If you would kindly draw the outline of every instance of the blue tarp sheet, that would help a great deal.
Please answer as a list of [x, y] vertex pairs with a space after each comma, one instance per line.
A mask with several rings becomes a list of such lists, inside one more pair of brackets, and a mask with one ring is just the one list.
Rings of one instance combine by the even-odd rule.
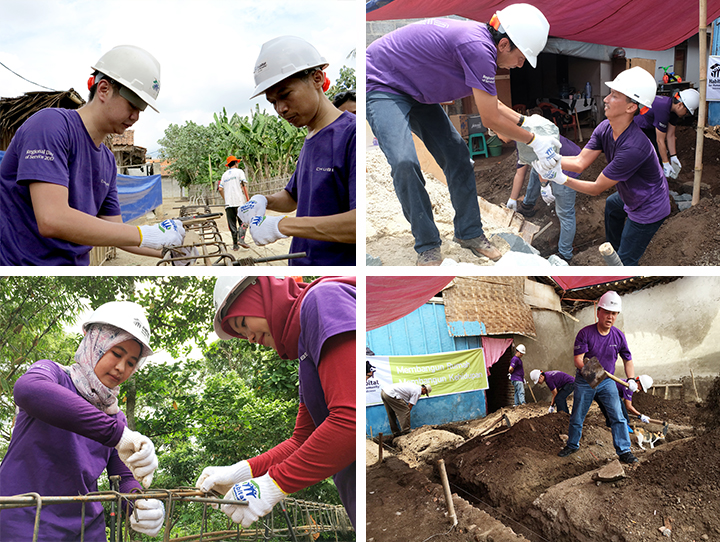
[[123, 222], [128, 222], [140, 217], [149, 211], [158, 207], [162, 204], [162, 184], [160, 175], [155, 175], [144, 177], [140, 177], [121, 175], [117, 175], [117, 182], [118, 194]]
[[[117, 175], [117, 180], [118, 196], [121, 208], [121, 213], [123, 222], [128, 222], [140, 217], [146, 213], [156, 208], [162, 204], [162, 190], [161, 175], [156, 175], [144, 177], [139, 177], [123, 175]], [[0, 163], [1, 161], [6, 151], [0, 151]]]

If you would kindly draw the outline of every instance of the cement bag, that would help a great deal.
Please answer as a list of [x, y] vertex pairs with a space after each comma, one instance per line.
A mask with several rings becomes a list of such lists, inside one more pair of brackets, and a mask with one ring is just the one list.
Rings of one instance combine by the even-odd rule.
[[[559, 140], [559, 129], [552, 121], [540, 115], [536, 114], [526, 118], [526, 119], [521, 127], [538, 136], [553, 136]], [[517, 142], [519, 161], [522, 164], [530, 164], [538, 159], [533, 149], [528, 145], [523, 143]], [[560, 154], [560, 147], [555, 148], [556, 153]]]

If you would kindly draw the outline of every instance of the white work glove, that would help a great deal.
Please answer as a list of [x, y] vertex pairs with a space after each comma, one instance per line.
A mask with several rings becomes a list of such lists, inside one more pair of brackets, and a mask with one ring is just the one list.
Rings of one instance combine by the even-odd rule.
[[664, 173], [667, 179], [668, 178], [675, 178], [675, 174], [674, 170], [672, 166], [669, 162], [663, 162], [662, 165]]
[[535, 161], [532, 165], [533, 167], [543, 179], [562, 185], [567, 181], [567, 176], [562, 171], [560, 160], [550, 169], [545, 168], [539, 161]]
[[120, 440], [115, 447], [121, 460], [128, 466], [136, 480], [142, 484], [146, 489], [151, 485], [154, 473], [158, 466], [158, 462], [153, 443], [149, 438], [136, 431], [133, 431], [125, 427]]
[[561, 158], [556, 149], [559, 150], [561, 146], [559, 139], [551, 136], [540, 136], [534, 135], [533, 139], [528, 144], [534, 151], [540, 163], [546, 168], [552, 168], [555, 164], [559, 162]]
[[638, 386], [637, 382], [633, 379], [629, 379], [628, 382], [628, 387], [630, 391], [634, 393], [635, 392], [638, 390]]
[[680, 162], [676, 155], [674, 155], [670, 157], [670, 162], [674, 171], [674, 177], [672, 178], [677, 178], [682, 167]]
[[648, 416], [644, 415], [641, 414], [639, 417], [642, 422], [648, 424], [650, 423], [650, 420]]
[[161, 249], [167, 246], [177, 246], [182, 245], [185, 235], [185, 231], [182, 223], [178, 220], [172, 220], [168, 219], [158, 224], [142, 226], [138, 226], [141, 236], [141, 242], [139, 247], [145, 247], [153, 249]]
[[165, 517], [165, 511], [163, 503], [159, 500], [155, 499], [137, 499], [134, 504], [134, 511], [130, 515], [130, 521], [132, 529], [140, 533], [153, 537], [157, 536], [164, 523]]
[[542, 186], [540, 192], [542, 198], [547, 205], [552, 205], [555, 201], [555, 196], [553, 195], [551, 185]]
[[507, 208], [508, 208], [514, 211], [517, 211], [517, 200], [510, 198], [509, 198], [506, 204]]
[[243, 527], [247, 528], [259, 518], [271, 512], [274, 506], [285, 497], [285, 494], [268, 474], [234, 485], [226, 495], [224, 499], [248, 502], [247, 506], [240, 506], [225, 504], [221, 505], [221, 509], [234, 523], [240, 523]]
[[250, 221], [249, 229], [255, 243], [260, 246], [272, 243], [287, 236], [281, 233], [278, 228], [278, 223], [285, 217], [261, 216], [259, 215], [252, 218]]
[[238, 208], [238, 216], [244, 224], [249, 224], [252, 218], [259, 215], [261, 216], [265, 215], [267, 206], [267, 198], [262, 195], [255, 195], [246, 203]]
[[508, 373], [507, 375], [509, 380], [511, 380], [511, 373]]
[[554, 406], [550, 406], [548, 410], [548, 413], [552, 413], [556, 412], [556, 407]]
[[171, 256], [173, 258], [188, 257], [192, 257], [193, 259], [176, 260], [171, 262], [173, 266], [190, 266], [195, 264], [196, 260], [199, 256], [199, 252], [196, 247], [192, 246], [193, 247], [180, 247], [174, 248], [170, 250]]
[[229, 466], [213, 466], [204, 468], [200, 476], [195, 485], [200, 490], [207, 493], [214, 489], [218, 493], [224, 495], [228, 493], [233, 485], [252, 479], [252, 473], [248, 461], [244, 460]]

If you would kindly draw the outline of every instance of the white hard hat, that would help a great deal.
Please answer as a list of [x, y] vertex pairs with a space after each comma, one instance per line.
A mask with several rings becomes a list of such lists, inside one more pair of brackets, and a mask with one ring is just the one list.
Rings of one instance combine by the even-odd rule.
[[648, 391], [653, 385], [653, 378], [648, 375], [640, 375], [638, 378], [642, 387], [644, 392], [648, 392]]
[[127, 301], [114, 301], [106, 303], [95, 310], [88, 320], [84, 322], [82, 326], [83, 332], [86, 332], [88, 327], [92, 324], [109, 324], [121, 329], [130, 334], [142, 344], [144, 350], [141, 354], [141, 359], [154, 354], [150, 346], [150, 339], [151, 335], [150, 328], [144, 309], [139, 305], [135, 303]]
[[429, 384], [423, 384], [421, 385], [425, 387], [428, 397], [432, 390], [432, 386]]
[[120, 45], [105, 53], [91, 68], [113, 79], [122, 86], [119, 94], [142, 111], [148, 105], [157, 112], [156, 101], [160, 88], [160, 64], [152, 55], [143, 49], [132, 45]]
[[315, 47], [302, 38], [291, 36], [281, 36], [263, 44], [259, 55], [256, 61], [253, 74], [256, 86], [251, 99], [263, 93], [272, 86], [289, 77], [304, 70], [314, 68], [325, 69], [328, 65], [326, 59], [319, 54]]
[[229, 276], [221, 276], [217, 278], [214, 289], [213, 298], [215, 309], [215, 314], [213, 323], [215, 332], [220, 338], [226, 340], [234, 338], [223, 330], [221, 324], [226, 310], [249, 285], [254, 283], [256, 276], [241, 276], [237, 277]]
[[614, 291], [606, 291], [600, 298], [598, 302], [598, 306], [608, 311], [615, 312], [621, 312], [621, 306], [622, 304], [620, 296]]
[[516, 349], [517, 351], [523, 354], [527, 353], [526, 352], [526, 349], [524, 345], [521, 344], [516, 347]]
[[506, 33], [510, 39], [524, 55], [534, 69], [537, 64], [537, 57], [546, 45], [550, 26], [546, 18], [538, 8], [530, 4], [521, 3], [510, 5], [496, 12], [496, 16], [501, 25], [498, 31]]
[[693, 115], [699, 106], [700, 95], [698, 91], [694, 89], [686, 89], [679, 92], [679, 97], [680, 101], [684, 104], [690, 114]]
[[605, 83], [608, 87], [623, 94], [632, 100], [647, 108], [651, 108], [656, 95], [657, 84], [654, 77], [648, 71], [638, 66], [636, 66], [619, 73], [613, 81]]
[[542, 373], [540, 370], [536, 369], [530, 372], [530, 377], [534, 384], [537, 384]]

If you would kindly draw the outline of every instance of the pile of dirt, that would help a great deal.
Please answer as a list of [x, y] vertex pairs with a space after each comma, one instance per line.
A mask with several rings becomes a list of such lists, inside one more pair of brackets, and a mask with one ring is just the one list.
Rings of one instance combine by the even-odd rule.
[[[673, 201], [671, 214], [654, 237], [639, 264], [648, 266], [687, 265], [720, 265], [720, 141], [705, 137], [704, 142], [702, 180], [699, 204], [680, 212]], [[368, 154], [367, 179], [367, 253], [382, 259], [384, 265], [413, 265], [416, 256], [412, 247], [414, 241], [393, 190], [389, 170], [379, 150], [370, 150]], [[598, 196], [576, 193], [576, 229], [573, 265], [606, 265], [597, 248], [605, 242], [604, 221], [605, 199], [616, 190], [612, 189]], [[516, 154], [513, 146], [505, 146], [500, 157], [476, 158], [475, 165], [477, 194], [495, 205], [505, 205], [509, 197], [516, 168]], [[426, 175], [436, 223], [443, 239], [442, 254], [459, 262], [488, 265], [492, 262], [479, 260], [452, 242], [452, 211], [446, 187], [431, 176]], [[679, 159], [683, 165], [678, 179], [670, 179], [670, 189], [680, 194], [691, 194], [693, 189], [696, 140], [696, 129], [690, 126], [677, 126], [676, 143]], [[539, 198], [535, 206], [536, 214], [529, 220], [541, 228], [532, 244], [544, 258], [556, 253], [560, 229], [554, 209]], [[603, 153], [580, 177], [585, 180], [595, 180], [607, 164]], [[490, 238], [495, 231], [489, 228], [486, 233]], [[586, 140], [578, 145], [584, 146], [590, 134], [584, 133]], [[501, 243], [497, 236], [492, 240], [496, 245]], [[502, 253], [507, 247], [498, 246]], [[387, 223], [393, 228], [384, 228]]]
[[[563, 458], [557, 456], [566, 439], [569, 416], [563, 413], [546, 414], [547, 404], [525, 405], [511, 409], [515, 420], [510, 428], [500, 426], [495, 431], [468, 439], [458, 447], [455, 436], [465, 433], [455, 423], [431, 428], [439, 434], [442, 430], [453, 436], [445, 451], [436, 450], [424, 460], [433, 462], [412, 470], [406, 463], [402, 476], [394, 460], [390, 469], [387, 461], [368, 467], [366, 516], [368, 524], [368, 540], [423, 540], [449, 526], [444, 502], [428, 502], [428, 495], [440, 482], [437, 459], [444, 459], [452, 491], [458, 499], [485, 511], [527, 540], [639, 542], [664, 539], [659, 529], [668, 527], [673, 539], [685, 542], [720, 539], [720, 472], [714, 466], [720, 464], [720, 426], [714, 425], [720, 418], [720, 376], [702, 406], [639, 393], [636, 405], [640, 411], [669, 421], [668, 439], [657, 441], [654, 449], [640, 449], [634, 440], [633, 451], [641, 461], [637, 466], [629, 466], [618, 463], [610, 432], [595, 404], [586, 418], [579, 452]], [[622, 474], [618, 480], [610, 482], [594, 481], [593, 475], [610, 465]], [[415, 434], [427, 436], [430, 428], [421, 428], [402, 438], [401, 448], [411, 447]], [[388, 521], [399, 510], [403, 514], [414, 511], [410, 522]], [[466, 534], [470, 526], [458, 514], [460, 531]], [[500, 540], [495, 538], [454, 538], [450, 540]], [[405, 480], [418, 484], [409, 492]]]

